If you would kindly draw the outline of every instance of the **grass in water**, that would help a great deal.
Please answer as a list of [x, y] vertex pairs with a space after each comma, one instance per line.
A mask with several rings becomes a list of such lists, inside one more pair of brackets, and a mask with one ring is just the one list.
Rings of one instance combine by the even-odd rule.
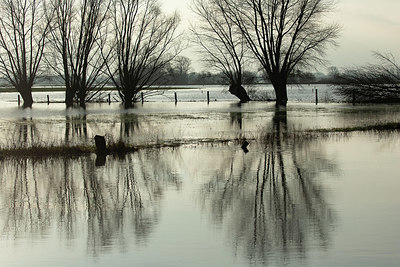
[[[10, 147], [0, 148], [0, 158], [15, 157], [37, 157], [78, 156], [96, 153], [96, 147], [89, 145], [73, 145], [69, 146], [65, 145], [35, 145], [20, 147], [17, 145]], [[238, 136], [237, 138], [231, 139], [204, 139], [182, 140], [165, 141], [157, 143], [138, 145], [129, 144], [122, 141], [110, 141], [107, 147], [108, 154], [118, 155], [135, 152], [140, 149], [163, 148], [167, 147], [174, 148], [185, 145], [206, 144], [224, 144], [232, 142], [239, 143], [246, 139], [242, 136]], [[365, 132], [369, 131], [384, 132], [396, 131], [400, 130], [400, 123], [387, 123], [381, 124], [360, 126], [340, 128], [314, 129], [301, 131], [289, 132], [284, 133], [285, 138], [304, 139], [314, 138], [319, 136], [322, 134], [335, 134], [357, 132]], [[258, 141], [262, 137], [250, 138]], [[268, 132], [263, 137], [268, 136]], [[269, 133], [273, 136], [275, 134]]]
[[320, 129], [310, 130], [307, 132], [333, 133], [337, 132], [339, 133], [361, 131], [359, 132], [368, 131], [389, 131], [400, 130], [400, 123], [384, 123], [386, 124], [367, 125], [350, 127], [340, 128], [334, 128]]
[[85, 146], [80, 145], [74, 146], [40, 146], [35, 145], [31, 146], [23, 147], [3, 148], [0, 148], [0, 158], [9, 157], [39, 157], [60, 156], [76, 156], [88, 154], [95, 152], [95, 147]]

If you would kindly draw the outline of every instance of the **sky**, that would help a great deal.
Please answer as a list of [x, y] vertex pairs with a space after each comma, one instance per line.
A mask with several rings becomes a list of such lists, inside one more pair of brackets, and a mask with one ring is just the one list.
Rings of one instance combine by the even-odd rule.
[[[400, 64], [400, 0], [337, 0], [336, 10], [329, 14], [327, 20], [338, 23], [342, 26], [342, 31], [338, 40], [339, 46], [328, 50], [326, 55], [329, 62], [328, 66], [335, 66], [339, 68], [359, 66], [376, 62], [372, 52], [377, 51], [383, 53], [392, 53]], [[189, 8], [190, 0], [160, 0], [166, 13], [176, 10], [181, 14], [182, 25], [187, 25], [195, 19]], [[201, 66], [193, 56], [192, 63], [196, 71], [201, 70]], [[325, 67], [321, 67], [321, 71], [325, 71]]]

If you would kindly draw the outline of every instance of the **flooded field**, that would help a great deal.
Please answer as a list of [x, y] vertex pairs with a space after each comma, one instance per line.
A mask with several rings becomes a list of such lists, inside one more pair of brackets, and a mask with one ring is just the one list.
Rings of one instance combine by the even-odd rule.
[[[276, 109], [273, 103], [257, 102], [239, 105], [234, 102], [219, 101], [208, 104], [204, 102], [146, 102], [130, 110], [124, 110], [116, 103], [90, 104], [87, 109], [66, 110], [63, 104], [35, 104], [32, 110], [18, 109], [14, 102], [5, 101], [0, 108], [0, 146], [43, 144], [57, 145], [92, 144], [95, 134], [105, 135], [107, 140], [120, 140], [139, 146], [180, 142], [180, 146], [172, 148], [143, 148], [133, 153], [107, 156], [104, 166], [96, 166], [96, 154], [75, 157], [5, 158], [0, 159], [0, 266], [308, 266], [398, 266], [400, 242], [400, 198], [399, 189], [400, 136], [397, 131], [346, 132], [303, 134], [321, 129], [339, 129], [400, 122], [400, 105], [375, 105], [353, 106], [346, 104], [318, 104], [290, 102], [286, 109]], [[240, 146], [245, 138], [249, 143], [247, 154]]]

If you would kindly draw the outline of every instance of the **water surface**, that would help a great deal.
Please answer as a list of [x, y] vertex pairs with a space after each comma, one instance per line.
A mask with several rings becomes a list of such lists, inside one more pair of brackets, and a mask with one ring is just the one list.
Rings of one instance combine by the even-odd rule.
[[[178, 139], [186, 139], [188, 144], [177, 148], [143, 149], [131, 154], [107, 157], [105, 166], [96, 167], [96, 155], [76, 157], [1, 159], [0, 167], [0, 266], [11, 266], [214, 266], [398, 266], [400, 241], [399, 179], [400, 143], [398, 132], [377, 132], [291, 137], [284, 134], [298, 130], [349, 126], [399, 121], [399, 106], [383, 105], [352, 106], [341, 104], [317, 105], [292, 102], [286, 109], [276, 109], [273, 104], [253, 103], [243, 105], [227, 102], [215, 103], [148, 103], [131, 110], [123, 110], [118, 105], [94, 104], [83, 110], [65, 110], [63, 106], [38, 104], [31, 110], [9, 109], [0, 115], [1, 141], [5, 144], [12, 141], [29, 144], [37, 142], [92, 143], [95, 133], [137, 144], [158, 143]], [[244, 152], [235, 140], [238, 136], [249, 139], [248, 153]]]

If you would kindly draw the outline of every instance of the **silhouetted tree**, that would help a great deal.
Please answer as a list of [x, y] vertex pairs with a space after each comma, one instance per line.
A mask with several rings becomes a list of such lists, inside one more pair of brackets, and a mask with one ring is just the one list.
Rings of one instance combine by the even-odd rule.
[[176, 32], [179, 22], [179, 18], [176, 13], [170, 16], [163, 14], [157, 0], [147, 0], [143, 1], [133, 0], [115, 0], [113, 8], [113, 14], [115, 38], [115, 43], [113, 46], [113, 55], [115, 60], [107, 65], [112, 79], [126, 108], [132, 107], [133, 103], [138, 101], [140, 97], [139, 92], [147, 89], [157, 81], [162, 75], [161, 71], [165, 65], [176, 57], [180, 50], [175, 41], [177, 36]]
[[224, 1], [229, 8], [225, 9], [232, 21], [238, 26], [252, 51], [270, 80], [275, 90], [277, 105], [286, 105], [287, 101], [287, 81], [289, 76], [295, 68], [305, 67], [311, 64], [319, 63], [323, 62], [323, 57], [326, 51], [327, 45], [335, 45], [335, 40], [339, 33], [341, 27], [337, 24], [327, 24], [325, 18], [326, 14], [334, 8], [334, 0], [328, 0], [243, 0], [239, 1], [227, 0], [217, 0]]
[[242, 85], [243, 81], [243, 68], [246, 61], [246, 55], [248, 51], [244, 37], [237, 27], [227, 11], [226, 2], [217, 0], [194, 0], [192, 3], [192, 9], [201, 20], [197, 25], [192, 25], [191, 30], [195, 38], [195, 43], [199, 45], [201, 49], [202, 59], [210, 68], [215, 69], [223, 73], [230, 83], [229, 92], [238, 97], [243, 103], [251, 100]]
[[400, 102], [400, 66], [396, 61], [392, 54], [384, 54], [375, 52], [374, 54], [380, 63], [374, 64], [370, 64], [366, 66], [362, 67], [345, 70], [343, 74], [340, 77], [340, 84], [337, 85], [335, 90], [339, 95], [343, 96], [345, 100], [350, 101], [356, 100], [358, 102]]
[[110, 0], [51, 0], [51, 7], [55, 13], [55, 18], [51, 25], [51, 30], [52, 38], [50, 43], [52, 47], [53, 54], [52, 61], [49, 62], [51, 67], [64, 79], [66, 88], [65, 102], [67, 107], [73, 107], [74, 100], [78, 100], [81, 107], [85, 107], [85, 103], [94, 97], [104, 85], [107, 79], [102, 76], [105, 71], [105, 61], [109, 58], [105, 54], [103, 50], [106, 46], [107, 21], [109, 8], [111, 3]]
[[32, 0], [18, 1], [20, 0], [0, 0], [0, 72], [6, 79], [18, 92], [23, 97], [23, 108], [32, 107], [33, 102], [32, 93], [32, 89], [37, 75], [44, 51], [44, 47], [49, 30], [49, 25], [45, 15], [46, 1]]

